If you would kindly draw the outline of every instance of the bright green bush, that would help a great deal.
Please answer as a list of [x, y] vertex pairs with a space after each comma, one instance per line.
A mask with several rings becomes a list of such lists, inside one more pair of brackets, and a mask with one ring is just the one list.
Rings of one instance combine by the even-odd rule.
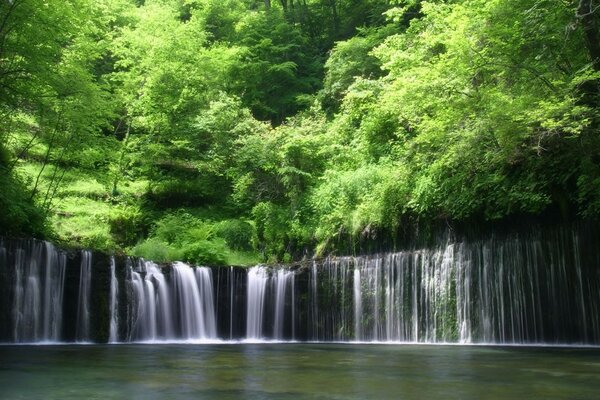
[[176, 212], [178, 213], [167, 214], [155, 222], [155, 226], [152, 231], [151, 235], [171, 244], [181, 242], [182, 236], [186, 234], [186, 231], [197, 226], [200, 222], [191, 215], [184, 212]]
[[116, 243], [123, 247], [127, 247], [135, 244], [143, 235], [146, 229], [141, 210], [137, 207], [133, 206], [118, 206], [111, 209], [108, 220], [110, 232]]
[[184, 244], [181, 250], [184, 261], [186, 261], [198, 265], [222, 265], [226, 264], [228, 249], [224, 241], [219, 239], [214, 240], [202, 240]]
[[234, 220], [226, 220], [216, 223], [214, 231], [215, 235], [224, 239], [228, 247], [235, 250], [244, 250], [248, 251], [253, 249], [254, 243], [256, 239], [256, 234], [254, 226], [248, 222], [236, 219]]
[[273, 260], [277, 261], [283, 258], [287, 244], [289, 240], [290, 224], [289, 211], [285, 206], [281, 206], [268, 202], [260, 202], [252, 210], [252, 216], [256, 223], [257, 236], [260, 243], [260, 250], [266, 260], [271, 256]]
[[[178, 260], [200, 265], [222, 265], [226, 263], [228, 253], [232, 250], [227, 246], [226, 239], [216, 236], [217, 226], [210, 222], [197, 218], [185, 211], [178, 211], [165, 215], [157, 220], [149, 238], [135, 246], [132, 251], [136, 255], [146, 258], [163, 262]], [[242, 240], [235, 235], [236, 229], [223, 229], [237, 224], [223, 224], [220, 231], [230, 234], [233, 239]], [[246, 226], [242, 225], [241, 233]]]
[[132, 248], [131, 252], [133, 255], [158, 262], [165, 262], [179, 260], [181, 252], [179, 252], [168, 244], [157, 238], [149, 238]]

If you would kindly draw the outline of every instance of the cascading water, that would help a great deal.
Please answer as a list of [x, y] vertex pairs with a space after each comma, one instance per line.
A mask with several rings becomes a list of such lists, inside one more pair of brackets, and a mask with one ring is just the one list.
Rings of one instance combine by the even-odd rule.
[[[479, 241], [443, 242], [431, 248], [355, 257], [334, 257], [290, 267], [215, 268], [195, 267], [182, 263], [161, 267], [149, 261], [129, 259], [127, 267], [117, 257], [94, 262], [92, 283], [91, 253], [82, 251], [80, 262], [68, 264], [66, 254], [47, 243], [34, 241], [0, 242], [0, 285], [9, 289], [0, 291], [0, 317], [7, 324], [0, 324], [0, 339], [21, 342], [71, 340], [141, 341], [227, 339], [278, 340], [494, 343], [600, 344], [600, 255], [596, 249], [598, 235], [593, 230], [560, 228], [487, 238]], [[97, 329], [104, 329], [104, 340]]]
[[130, 341], [183, 340], [190, 340], [213, 339], [217, 338], [213, 294], [212, 274], [210, 269], [199, 267], [195, 268], [183, 263], [174, 263], [168, 275], [154, 263], [147, 261], [139, 260], [136, 269], [130, 268], [132, 299], [130, 316], [132, 316]]
[[[248, 271], [247, 310], [247, 322], [246, 338], [251, 340], [264, 339], [282, 340], [295, 339], [295, 331], [297, 308], [295, 292], [295, 271], [282, 267], [275, 269], [264, 266], [255, 266]], [[269, 329], [265, 327], [269, 324]]]
[[92, 253], [87, 250], [83, 250], [81, 256], [81, 264], [79, 286], [77, 320], [76, 339], [80, 342], [85, 342], [90, 340], [90, 308], [91, 286], [91, 277], [92, 271], [91, 267], [92, 261]]
[[[341, 271], [353, 265], [353, 316], [341, 321], [339, 309], [344, 307], [341, 298], [330, 310], [325, 318], [334, 321], [330, 325], [347, 325], [354, 321], [354, 339], [369, 341], [436, 342], [535, 343], [567, 340], [571, 336], [583, 341], [597, 342], [600, 337], [598, 314], [592, 315], [585, 310], [598, 307], [600, 282], [598, 268], [584, 271], [576, 252], [561, 253], [549, 247], [543, 250], [540, 241], [524, 242], [515, 237], [500, 241], [491, 240], [470, 244], [449, 244], [433, 249], [360, 257], [343, 257], [326, 261], [323, 266]], [[576, 237], [571, 245], [578, 247]], [[344, 340], [353, 338], [349, 334]]]
[[310, 298], [316, 300], [317, 304], [308, 306], [316, 316], [314, 323], [317, 326], [313, 329], [312, 340], [319, 341], [344, 341], [355, 339], [354, 331], [356, 318], [353, 318], [357, 309], [362, 309], [361, 305], [357, 304], [356, 297], [352, 295], [358, 287], [353, 286], [355, 273], [351, 257], [347, 257], [348, 262], [339, 263], [338, 259], [330, 258], [324, 260], [321, 265], [313, 264], [310, 270], [311, 292]]
[[273, 330], [273, 338], [276, 340], [284, 340], [284, 322], [286, 318], [286, 295], [288, 291], [289, 286], [292, 294], [291, 299], [291, 310], [289, 318], [291, 318], [293, 328], [294, 324], [294, 311], [295, 309], [293, 292], [294, 272], [284, 269], [279, 269], [275, 275], [273, 276], [275, 289], [275, 306]]
[[217, 333], [216, 324], [213, 288], [212, 273], [210, 269], [205, 267], [197, 267], [195, 270], [196, 281], [200, 291], [202, 312], [204, 319], [202, 322], [204, 338], [213, 339], [217, 337]]
[[118, 342], [119, 323], [118, 306], [119, 308], [118, 299], [118, 283], [116, 275], [116, 264], [114, 256], [110, 258], [110, 270], [111, 274], [110, 283], [110, 312], [109, 343], [114, 343]]
[[[245, 269], [241, 270], [239, 268], [229, 267], [227, 270], [228, 274], [227, 289], [225, 292], [230, 296], [225, 300], [229, 307], [228, 320], [229, 324], [228, 328], [229, 334], [228, 339], [235, 339], [242, 326], [246, 327], [246, 320], [243, 319], [243, 314], [246, 310], [246, 298], [244, 295], [245, 284], [247, 283], [247, 272]], [[243, 332], [245, 333], [245, 328]]]
[[362, 322], [362, 294], [360, 274], [360, 269], [355, 267], [353, 276], [353, 280], [354, 320], [354, 325], [355, 339], [358, 341], [362, 340]]
[[311, 340], [316, 341], [320, 336], [319, 325], [320, 324], [316, 322], [319, 321], [318, 294], [318, 285], [317, 281], [318, 275], [318, 266], [316, 261], [311, 262], [310, 277], [310, 284], [309, 288], [310, 300], [310, 315], [313, 322], [311, 326]]
[[[15, 342], [57, 341], [61, 340], [62, 321], [63, 315], [62, 310], [64, 287], [66, 258], [65, 254], [55, 248], [52, 244], [45, 242], [29, 241], [21, 248], [15, 250], [13, 262], [15, 273], [13, 287], [14, 298], [13, 307], [13, 338]], [[2, 252], [6, 255], [6, 247]]]
[[64, 253], [59, 253], [51, 243], [44, 243], [46, 254], [46, 270], [44, 282], [44, 301], [43, 324], [43, 340], [56, 341], [60, 340], [62, 320], [62, 308], [64, 288], [65, 269], [66, 261]]
[[173, 325], [174, 321], [171, 303], [171, 291], [163, 274], [156, 264], [152, 262], [142, 260], [138, 260], [136, 271], [130, 266], [131, 284], [134, 300], [132, 303], [133, 309], [130, 313], [133, 319], [130, 340], [145, 341], [153, 341], [159, 339], [170, 339], [174, 337], [173, 330]]
[[[204, 280], [211, 280], [210, 274], [206, 273], [195, 274], [193, 269], [189, 265], [182, 263], [174, 263], [173, 268], [176, 298], [179, 314], [179, 325], [182, 337], [185, 339], [214, 339], [216, 336], [216, 329], [213, 305], [209, 308], [207, 303], [209, 295], [212, 304], [212, 289], [209, 294], [205, 289], [208, 282]], [[200, 283], [198, 277], [202, 280]]]
[[265, 297], [268, 280], [269, 280], [268, 269], [263, 266], [251, 267], [248, 272], [247, 305], [247, 322], [246, 339], [259, 339], [263, 338], [263, 316], [265, 305]]
[[295, 274], [292, 273], [289, 279], [291, 280], [291, 339], [296, 341], [296, 291], [295, 278]]

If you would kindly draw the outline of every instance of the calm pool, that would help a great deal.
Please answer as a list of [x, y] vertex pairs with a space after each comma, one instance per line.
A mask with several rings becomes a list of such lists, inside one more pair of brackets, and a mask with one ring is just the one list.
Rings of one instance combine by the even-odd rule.
[[237, 344], [183, 344], [0, 346], [0, 399], [297, 399], [417, 399], [422, 400], [477, 399], [600, 399], [600, 348], [515, 347], [327, 344]]

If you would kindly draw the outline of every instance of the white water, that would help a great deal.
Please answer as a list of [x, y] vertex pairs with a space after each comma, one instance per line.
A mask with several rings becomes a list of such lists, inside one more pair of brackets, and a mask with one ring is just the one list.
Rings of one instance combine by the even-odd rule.
[[43, 336], [44, 340], [54, 341], [60, 339], [62, 326], [62, 310], [66, 260], [64, 253], [59, 253], [51, 243], [44, 243], [46, 252], [46, 270], [44, 282]]
[[[453, 243], [433, 249], [360, 257], [339, 257], [325, 262], [319, 278], [333, 275], [332, 269], [340, 273], [350, 266], [354, 267], [353, 286], [353, 314], [343, 317], [354, 324], [353, 335], [348, 334], [343, 340], [352, 339], [362, 341], [492, 343], [543, 343], [549, 329], [554, 329], [553, 336], [568, 337], [570, 328], [578, 331], [582, 341], [600, 339], [600, 315], [586, 312], [589, 307], [598, 307], [600, 280], [599, 274], [587, 274], [587, 281], [577, 252], [543, 250], [541, 241], [523, 242], [517, 238], [501, 241], [486, 241], [469, 246]], [[331, 326], [342, 326], [347, 323], [339, 320], [344, 305], [341, 296], [331, 307], [326, 316], [320, 311], [320, 318], [329, 320]], [[573, 248], [578, 250], [577, 239], [573, 237]], [[320, 339], [328, 340], [325, 332]]]
[[142, 260], [138, 260], [136, 271], [130, 266], [131, 285], [134, 301], [131, 303], [132, 307], [131, 315], [133, 319], [130, 340], [145, 341], [152, 341], [157, 340], [159, 329], [164, 330], [164, 326], [158, 327], [158, 322], [157, 309], [161, 307], [161, 302], [156, 293], [168, 290], [163, 279], [155, 279], [160, 272], [154, 263]]
[[[311, 318], [313, 322], [319, 321], [318, 292], [318, 286], [317, 282], [318, 276], [318, 269], [317, 262], [313, 261], [311, 264], [310, 274], [310, 278], [311, 276], [309, 289], [310, 297], [310, 304]], [[311, 340], [318, 340], [320, 336], [319, 333], [319, 324], [314, 322], [311, 326]]]
[[119, 307], [118, 300], [118, 281], [116, 275], [116, 263], [113, 255], [110, 260], [111, 281], [110, 282], [110, 316], [109, 339], [109, 343], [114, 343], [118, 342], [119, 322], [119, 318], [118, 311]]
[[354, 324], [355, 340], [358, 341], [363, 340], [361, 335], [362, 331], [361, 327], [362, 321], [362, 295], [360, 273], [360, 268], [354, 269], [353, 281], [353, 285], [354, 317]]
[[[245, 340], [249, 341], [266, 340], [283, 341], [295, 338], [296, 314], [297, 306], [295, 292], [295, 273], [292, 269], [282, 268], [273, 269], [263, 266], [258, 266], [248, 269], [247, 304], [247, 327]], [[266, 324], [270, 324], [267, 328]]]
[[199, 283], [193, 270], [189, 265], [178, 262], [173, 265], [175, 296], [178, 305], [180, 329], [183, 339], [206, 339], [216, 337], [216, 330], [214, 320], [214, 307], [203, 304], [210, 295], [212, 301], [212, 290], [210, 294], [203, 291], [200, 291]]
[[56, 341], [60, 340], [62, 331], [62, 310], [64, 287], [66, 256], [51, 244], [46, 242], [31, 241], [26, 248], [15, 250], [15, 277], [13, 287], [14, 294], [13, 319], [14, 323], [13, 336], [15, 342]]
[[169, 279], [163, 270], [152, 262], [140, 260], [135, 270], [130, 270], [132, 294], [134, 299], [131, 305], [132, 326], [130, 340], [150, 342], [154, 341], [191, 340], [215, 339], [217, 337], [212, 284], [212, 274], [210, 269], [199, 267], [195, 268], [183, 263], [175, 263], [172, 267]]
[[203, 267], [196, 267], [195, 272], [196, 280], [200, 291], [202, 311], [204, 318], [203, 324], [204, 328], [204, 334], [203, 339], [213, 339], [217, 337], [217, 335], [214, 300], [212, 276], [212, 272], [209, 268]]
[[273, 330], [273, 339], [278, 340], [284, 340], [284, 324], [286, 317], [285, 310], [286, 312], [286, 295], [289, 287], [291, 287], [291, 300], [290, 309], [292, 310], [290, 314], [292, 326], [294, 325], [294, 312], [295, 308], [293, 292], [294, 273], [292, 271], [284, 269], [279, 269], [273, 277], [275, 288], [275, 306]]
[[262, 339], [263, 323], [263, 317], [265, 305], [265, 295], [269, 277], [267, 268], [262, 266], [256, 266], [249, 269], [248, 273], [247, 294], [247, 320], [246, 339]]

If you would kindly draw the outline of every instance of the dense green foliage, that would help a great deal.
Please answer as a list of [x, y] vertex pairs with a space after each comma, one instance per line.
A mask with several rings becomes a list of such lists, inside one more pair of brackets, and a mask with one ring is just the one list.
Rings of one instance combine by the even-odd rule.
[[381, 231], [392, 235], [407, 224], [452, 220], [487, 221], [522, 215], [537, 215], [551, 209], [587, 218], [600, 217], [600, 5], [591, 0], [395, 0], [290, 0], [272, 1], [244, 0], [15, 0], [0, 2], [0, 181], [1, 231], [5, 234], [46, 236], [74, 245], [128, 252], [162, 261], [180, 259], [196, 263], [247, 263], [290, 259], [306, 253], [334, 251], [339, 237], [358, 239]]

